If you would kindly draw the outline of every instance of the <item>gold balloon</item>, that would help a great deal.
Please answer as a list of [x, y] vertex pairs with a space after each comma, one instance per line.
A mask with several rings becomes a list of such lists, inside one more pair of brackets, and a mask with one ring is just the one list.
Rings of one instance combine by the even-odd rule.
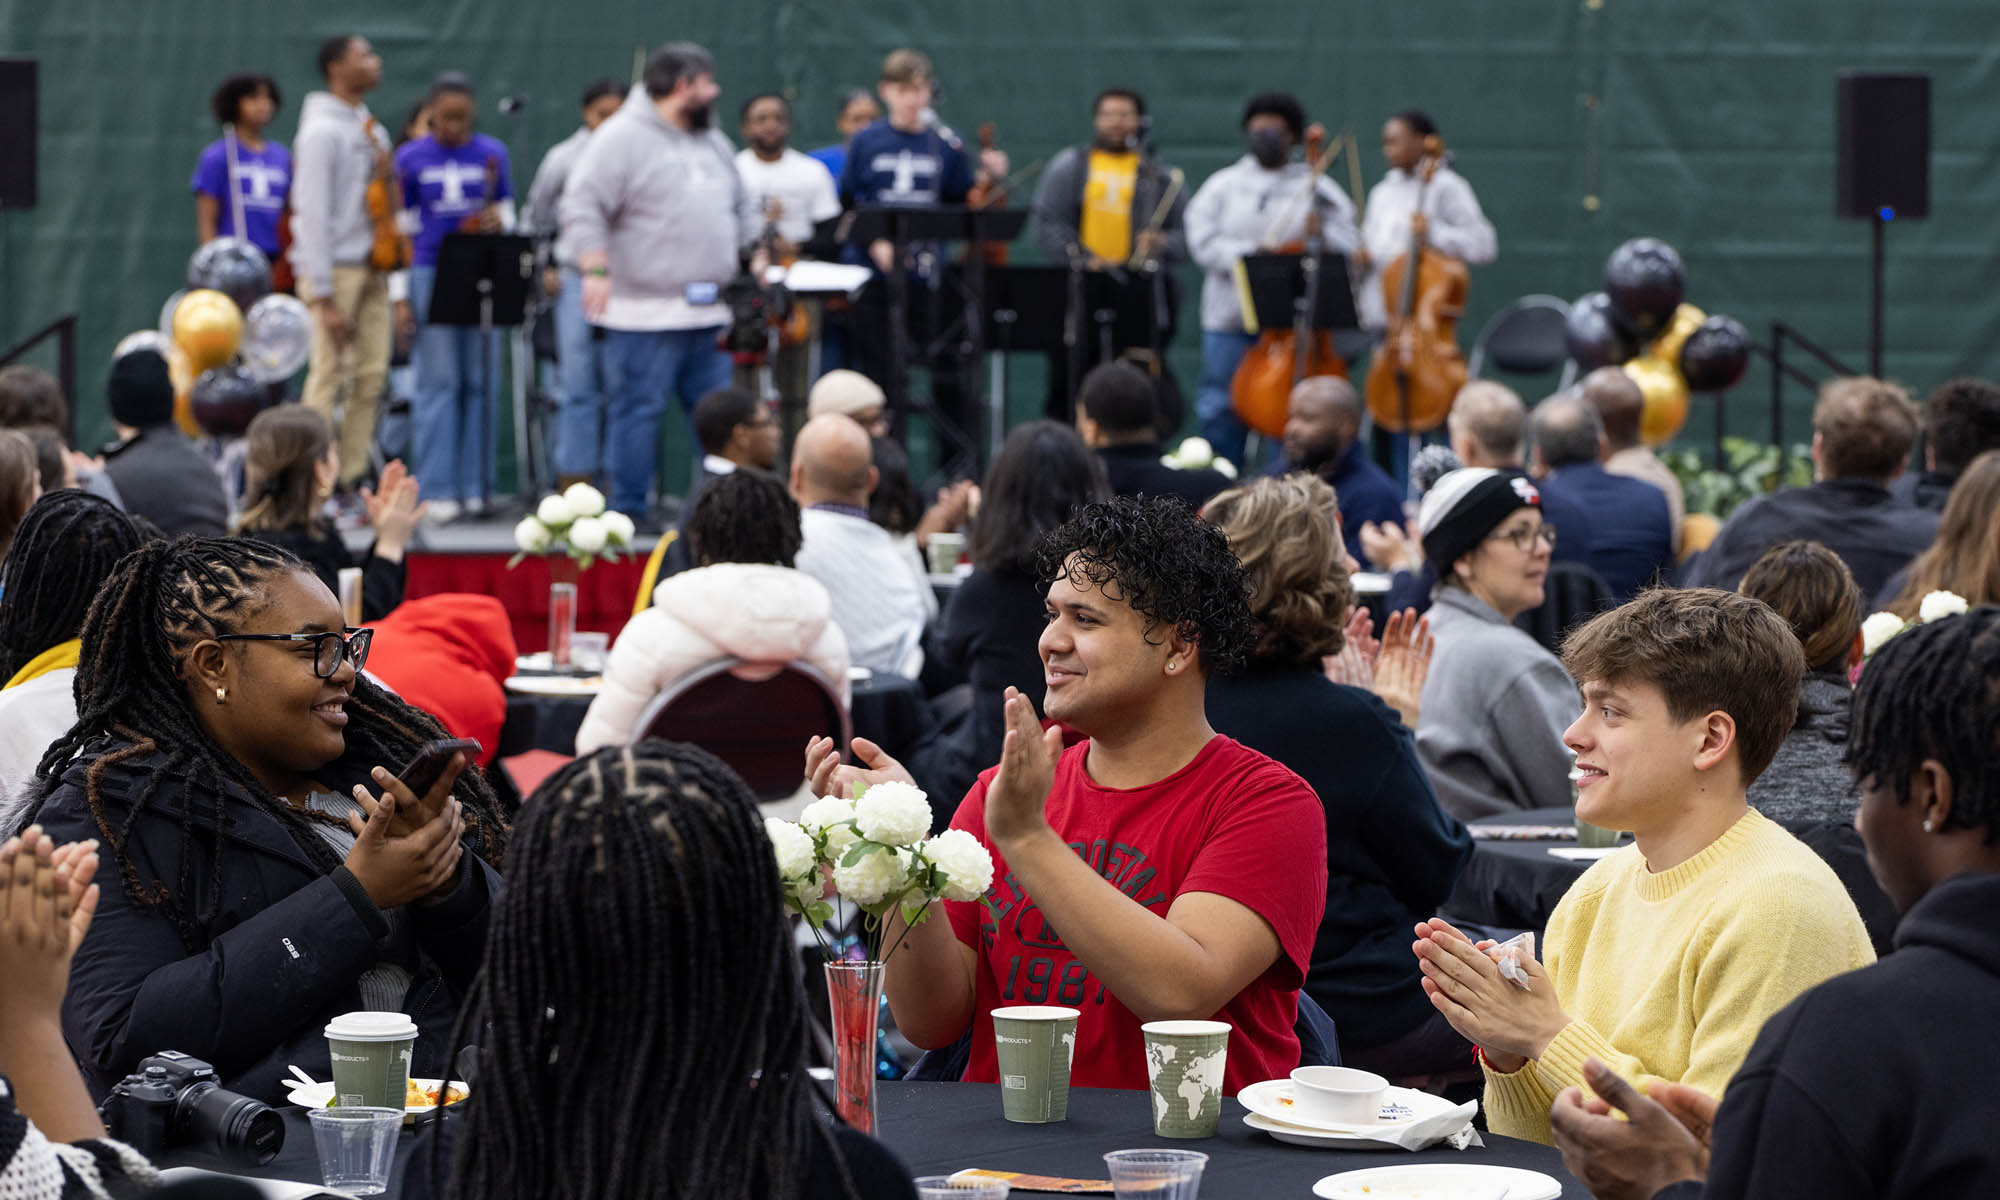
[[1639, 385], [1645, 398], [1641, 419], [1641, 439], [1646, 445], [1656, 447], [1668, 441], [1681, 429], [1689, 413], [1689, 391], [1676, 366], [1670, 362], [1649, 355], [1628, 361], [1621, 369]]
[[1706, 318], [1706, 313], [1691, 304], [1682, 303], [1677, 308], [1663, 333], [1648, 347], [1643, 351], [1644, 355], [1658, 359], [1677, 368], [1682, 347], [1688, 338]]
[[1695, 554], [1707, 549], [1720, 531], [1721, 521], [1713, 515], [1706, 513], [1687, 513], [1684, 517], [1677, 559], [1684, 562]]
[[208, 289], [198, 289], [187, 293], [173, 310], [171, 326], [174, 344], [186, 354], [190, 370], [196, 375], [227, 362], [238, 352], [243, 332], [243, 318], [235, 302], [221, 292]]
[[174, 393], [174, 417], [179, 428], [190, 437], [202, 437], [203, 433], [193, 415], [191, 401], [191, 390], [196, 373], [191, 370], [188, 354], [176, 345], [168, 347], [164, 356], [167, 364]]

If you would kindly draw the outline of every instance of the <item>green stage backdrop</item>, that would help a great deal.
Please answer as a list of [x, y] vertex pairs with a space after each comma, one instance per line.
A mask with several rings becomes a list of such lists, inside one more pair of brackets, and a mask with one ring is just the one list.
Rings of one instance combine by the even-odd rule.
[[[359, 0], [337, 5], [220, 0], [0, 0], [0, 52], [41, 58], [41, 207], [0, 216], [0, 347], [64, 311], [81, 313], [81, 440], [108, 436], [100, 394], [110, 347], [123, 333], [152, 324], [194, 241], [188, 179], [199, 148], [214, 136], [205, 101], [222, 74], [246, 68], [272, 72], [286, 93], [274, 133], [289, 141], [320, 39], [350, 29], [372, 38], [385, 60], [385, 82], [370, 104], [392, 124], [440, 69], [464, 69], [480, 84], [482, 129], [509, 142], [522, 189], [544, 150], [573, 128], [575, 95], [591, 76], [629, 76], [643, 47], [686, 37], [709, 45], [721, 66], [723, 127], [733, 133], [735, 104], [755, 90], [776, 89], [795, 99], [799, 143], [829, 141], [836, 94], [871, 81], [883, 52], [905, 43], [928, 49], [946, 86], [942, 115], [961, 130], [991, 120], [1019, 166], [1087, 136], [1089, 99], [1105, 85], [1135, 86], [1149, 97], [1161, 156], [1186, 168], [1192, 185], [1240, 153], [1236, 118], [1247, 95], [1270, 87], [1296, 91], [1315, 119], [1357, 131], [1370, 182], [1383, 170], [1374, 134], [1387, 113], [1418, 105], [1434, 114], [1500, 234], [1499, 262], [1474, 270], [1464, 339], [1507, 298], [1535, 291], [1570, 297], [1594, 287], [1604, 254], [1626, 236], [1657, 234], [1681, 249], [1698, 306], [1736, 316], [1763, 338], [1775, 318], [1795, 325], [1858, 367], [1865, 364], [1869, 229], [1833, 217], [1834, 74], [1841, 69], [1922, 69], [1934, 75], [1932, 216], [1889, 228], [1887, 373], [1920, 390], [1955, 373], [1995, 374], [2000, 293], [1991, 215], [2000, 199], [1999, 144], [1989, 125], [2000, 70], [2000, 3], [1954, 0], [1889, 5], [1842, 0], [1768, 0], [1730, 4], [1681, 0], [1456, 0], [1191, 3], [1186, 0], [1025, 0], [976, 7], [957, 0], [687, 0], [666, 6], [622, 0]], [[1729, 400], [1732, 430], [1763, 435], [1769, 378], [1761, 364]], [[1019, 416], [1039, 409], [1040, 364], [1021, 362], [1012, 377], [1010, 407]], [[1789, 391], [1787, 441], [1804, 439], [1810, 393]], [[1197, 337], [1186, 319], [1174, 360], [1191, 389]], [[1713, 426], [1701, 401], [1682, 438], [1702, 442]], [[531, 98], [517, 119], [500, 115], [495, 102], [510, 93]]]

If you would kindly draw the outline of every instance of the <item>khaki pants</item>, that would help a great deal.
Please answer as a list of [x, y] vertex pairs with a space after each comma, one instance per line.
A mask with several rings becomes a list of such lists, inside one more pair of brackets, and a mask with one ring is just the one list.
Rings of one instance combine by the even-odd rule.
[[[340, 483], [349, 485], [369, 472], [379, 403], [386, 381], [392, 346], [392, 325], [387, 293], [387, 276], [364, 266], [336, 266], [333, 277], [333, 303], [352, 325], [352, 338], [344, 350], [337, 349], [322, 324], [315, 320], [309, 370], [304, 389], [304, 402], [334, 422], [341, 465]], [[336, 419], [335, 406], [344, 399], [342, 414]]]

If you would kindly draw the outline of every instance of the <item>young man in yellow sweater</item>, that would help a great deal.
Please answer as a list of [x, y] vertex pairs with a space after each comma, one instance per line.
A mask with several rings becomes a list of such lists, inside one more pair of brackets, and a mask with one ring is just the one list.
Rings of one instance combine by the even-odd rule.
[[1595, 1057], [1633, 1081], [1676, 1080], [1719, 1096], [1767, 1019], [1821, 980], [1874, 961], [1866, 931], [1839, 880], [1815, 853], [1746, 804], [1745, 789], [1769, 763], [1794, 721], [1804, 663], [1801, 647], [1787, 624], [1760, 601], [1710, 589], [1660, 589], [1592, 620], [1564, 644], [1564, 665], [1581, 686], [1586, 708], [1564, 737], [1577, 756], [1577, 817], [1597, 826], [1632, 831], [1636, 842], [1599, 860], [1567, 893], [1549, 920], [1542, 964], [1523, 956], [1524, 987], [1506, 979], [1490, 955], [1443, 921], [1421, 923], [1415, 948], [1433, 1004], [1480, 1050], [1485, 1069], [1488, 1123], [1494, 1133], [1550, 1143], [1549, 1107], [1562, 1089], [1581, 1084], [1583, 1061]]

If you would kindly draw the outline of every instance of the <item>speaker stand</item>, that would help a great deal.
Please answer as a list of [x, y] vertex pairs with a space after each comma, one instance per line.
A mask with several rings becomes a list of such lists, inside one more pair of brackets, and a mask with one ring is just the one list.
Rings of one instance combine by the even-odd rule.
[[1885, 232], [1888, 221], [1879, 210], [1870, 217], [1872, 240], [1871, 267], [1871, 296], [1869, 350], [1869, 373], [1877, 379], [1883, 378], [1884, 266], [1885, 250]]

